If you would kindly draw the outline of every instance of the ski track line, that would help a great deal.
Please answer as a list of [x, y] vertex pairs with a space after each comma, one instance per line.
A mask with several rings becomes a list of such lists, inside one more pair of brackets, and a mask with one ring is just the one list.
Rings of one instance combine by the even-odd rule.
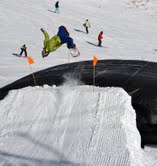
[[[80, 120], [79, 127], [78, 138], [76, 137], [78, 141], [78, 149], [76, 146], [77, 150], [77, 162], [81, 164], [82, 165], [87, 165], [89, 156], [91, 152], [90, 148], [89, 147], [90, 141], [91, 141], [89, 137], [90, 136], [92, 131], [91, 130], [90, 132], [91, 128], [89, 125], [91, 124], [91, 119], [93, 123], [93, 120], [89, 117], [93, 116], [92, 117], [94, 116], [90, 114], [95, 112], [92, 113], [93, 108], [91, 110], [91, 106], [93, 107], [93, 101], [95, 101], [95, 93], [93, 96], [93, 92], [87, 92], [84, 96], [84, 92], [83, 91], [83, 95], [80, 99], [80, 101], [81, 101], [77, 111], [81, 110], [80, 115]], [[82, 133], [83, 133], [86, 132], [86, 135], [83, 136]], [[82, 106], [84, 108], [82, 111]], [[89, 121], [87, 120], [88, 118], [89, 120]]]
[[[63, 148], [64, 138], [66, 133], [68, 122], [70, 116], [70, 112], [72, 111], [73, 104], [74, 105], [78, 98], [79, 94], [78, 92], [76, 97], [75, 94], [76, 96], [76, 91], [72, 92], [73, 94], [70, 93], [69, 95], [70, 97], [63, 98], [62, 96], [66, 96], [62, 94], [66, 92], [63, 91], [63, 92], [58, 91], [58, 92], [57, 96], [60, 102], [59, 104], [58, 102], [58, 108], [56, 116], [56, 120], [54, 121], [54, 125], [56, 129], [56, 134], [58, 149], [59, 151], [63, 152]], [[58, 160], [59, 163], [60, 161], [65, 159], [66, 161], [66, 158], [64, 154], [62, 154]], [[68, 115], [67, 119], [64, 120], [64, 115], [66, 118], [66, 115]], [[75, 100], [72, 99], [76, 98], [75, 99]], [[67, 101], [68, 98], [68, 103]]]
[[95, 146], [94, 145], [94, 150], [98, 149], [97, 148], [100, 137], [101, 132], [102, 128], [103, 121], [104, 117], [104, 115], [105, 109], [104, 111], [106, 100], [106, 93], [104, 97], [104, 94], [102, 97], [101, 92], [98, 99], [98, 111], [99, 109], [98, 113], [100, 113], [100, 117], [99, 115], [100, 119], [100, 123], [98, 131], [98, 134]]
[[80, 92], [77, 91], [77, 96], [76, 93], [73, 94], [71, 98], [73, 98], [74, 96], [75, 100], [70, 104], [70, 107], [68, 107], [66, 112], [68, 115], [67, 121], [66, 119], [64, 123], [64, 120], [63, 122], [64, 127], [65, 125], [63, 133], [61, 137], [62, 140], [61, 145], [61, 151], [63, 148], [64, 140], [67, 128], [69, 119], [70, 118], [70, 114], [72, 110], [72, 109], [77, 101], [80, 95]]
[[[98, 145], [100, 134], [102, 126], [104, 113], [103, 106], [104, 108], [104, 104], [106, 101], [106, 93], [102, 95], [101, 96], [101, 92], [98, 92], [97, 103], [95, 108], [95, 112], [93, 116], [94, 116], [93, 119], [94, 122], [92, 126], [91, 127], [91, 135], [89, 143], [89, 149], [96, 150], [96, 149]], [[99, 126], [98, 130], [95, 129]], [[98, 131], [98, 136], [96, 132], [96, 131]], [[95, 139], [96, 136], [96, 141], [94, 141]], [[102, 99], [103, 97], [104, 99], [104, 100]], [[103, 101], [103, 103], [100, 102]]]
[[[91, 127], [91, 134], [88, 147], [89, 147], [89, 150], [91, 148], [94, 135], [94, 133], [96, 128], [96, 124], [94, 122], [93, 124]], [[95, 108], [95, 112], [93, 116], [94, 120], [92, 121], [95, 121], [97, 118], [98, 108], [100, 96], [100, 91], [98, 94], [98, 98]]]
[[93, 114], [93, 125], [91, 127], [91, 135], [88, 147], [88, 155], [87, 157], [89, 158], [87, 166], [88, 165], [92, 164], [91, 163], [96, 165], [100, 165], [101, 162], [98, 158], [98, 162], [97, 159], [96, 160], [94, 156], [93, 156], [95, 152], [96, 149], [97, 151], [97, 148], [99, 141], [102, 128], [103, 119], [104, 113], [105, 110], [103, 110], [105, 102], [106, 102], [106, 92], [105, 94], [100, 92], [98, 92], [97, 97], [97, 101], [94, 109], [95, 109], [94, 113]]
[[[83, 129], [83, 133], [86, 132], [86, 135], [84, 136], [80, 133], [81, 134], [79, 138], [78, 151], [77, 153], [78, 157], [76, 157], [81, 159], [76, 161], [83, 162], [84, 164], [82, 165], [88, 165], [89, 161], [88, 160], [91, 153], [91, 149], [90, 147], [92, 139], [93, 131], [94, 133], [93, 127], [94, 129], [93, 124], [91, 127], [91, 125], [94, 121], [94, 117], [96, 113], [95, 112], [95, 106], [97, 109], [97, 102], [95, 105], [95, 101], [98, 99], [98, 95], [97, 93], [95, 94], [92, 92], [88, 93], [88, 91], [85, 96], [80, 99], [83, 101], [79, 103], [81, 103], [80, 108], [80, 110], [83, 105], [84, 109], [83, 111], [87, 113], [85, 115], [81, 114], [80, 128], [82, 132], [82, 128]], [[85, 132], [84, 130], [85, 127]], [[93, 104], [94, 102], [94, 106]], [[87, 120], [88, 119], [90, 120]]]
[[[85, 109], [82, 109], [82, 105], [83, 107], [87, 104], [84, 98], [84, 92], [79, 92], [79, 95], [77, 101], [75, 103], [77, 106], [77, 108], [75, 107], [73, 107], [77, 109], [74, 110], [74, 113], [77, 113], [78, 119], [77, 124], [79, 129], [74, 132], [77, 132], [71, 142], [71, 143], [68, 148], [68, 152], [67, 155], [70, 156], [73, 148], [74, 149], [75, 149], [77, 157], [75, 158], [75, 162], [80, 163], [80, 162], [84, 162], [86, 159], [86, 155], [85, 157], [86, 152], [84, 152], [84, 147], [82, 139], [82, 135], [81, 135], [83, 127], [82, 125], [84, 124], [82, 117], [84, 118], [84, 111], [87, 111], [87, 109], [83, 110]], [[77, 141], [77, 145], [76, 147], [76, 143]]]
[[18, 95], [18, 91], [14, 91], [14, 93], [12, 92], [13, 97], [12, 95], [10, 100], [12, 101], [9, 103], [9, 108], [7, 110], [4, 114], [4, 118], [6, 118], [7, 119], [11, 110], [11, 106], [12, 108]]
[[[83, 126], [79, 128], [81, 129], [89, 125], [85, 123], [87, 123], [86, 120], [87, 116], [90, 121], [88, 122], [91, 127], [87, 128], [85, 132], [87, 132], [88, 137], [80, 135], [81, 133], [79, 130], [78, 135], [78, 146], [76, 147], [77, 149], [77, 162], [81, 162], [85, 163], [82, 165], [90, 165], [89, 158], [93, 152], [92, 153], [94, 144], [93, 138], [95, 135], [95, 131], [97, 123], [96, 121], [100, 121], [96, 119], [98, 117], [96, 117], [98, 109], [98, 105], [100, 96], [100, 93], [99, 92], [93, 95], [93, 91], [91, 94], [85, 94], [88, 95], [83, 97], [85, 98], [80, 98], [83, 100], [83, 104], [82, 102], [79, 103], [82, 103], [81, 106], [84, 105], [88, 107], [84, 110], [87, 114], [87, 115], [82, 117], [85, 118], [83, 119], [81, 118], [82, 116], [82, 114], [81, 114], [80, 119], [80, 124]], [[93, 101], [97, 100], [97, 102], [96, 103]], [[95, 103], [93, 106], [93, 102]], [[88, 136], [91, 135], [90, 137]], [[88, 97], [88, 101], [87, 99]], [[81, 107], [80, 108], [81, 110]]]

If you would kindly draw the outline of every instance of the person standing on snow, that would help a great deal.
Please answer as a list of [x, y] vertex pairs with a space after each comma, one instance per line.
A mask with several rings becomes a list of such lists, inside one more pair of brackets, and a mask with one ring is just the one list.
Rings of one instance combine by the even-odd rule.
[[75, 49], [76, 45], [74, 44], [73, 39], [69, 36], [69, 32], [67, 30], [64, 26], [60, 26], [58, 30], [58, 32], [55, 36], [50, 39], [49, 35], [45, 30], [41, 28], [41, 30], [43, 33], [45, 38], [44, 41], [44, 47], [42, 53], [43, 58], [49, 55], [49, 53], [54, 51], [58, 49], [62, 44], [67, 43], [67, 48], [70, 49]]
[[103, 36], [103, 31], [101, 31], [98, 36], [98, 46], [101, 47], [102, 47], [102, 41], [103, 37], [102, 34]]
[[90, 22], [89, 23], [88, 18], [85, 23], [82, 25], [85, 27], [87, 35], [89, 33], [88, 28], [91, 27]]
[[55, 5], [55, 13], [58, 13], [59, 15], [59, 1], [57, 1]]
[[23, 52], [25, 53], [25, 57], [27, 57], [27, 51], [26, 50], [27, 48], [25, 43], [21, 48], [21, 51], [20, 56], [22, 56]]

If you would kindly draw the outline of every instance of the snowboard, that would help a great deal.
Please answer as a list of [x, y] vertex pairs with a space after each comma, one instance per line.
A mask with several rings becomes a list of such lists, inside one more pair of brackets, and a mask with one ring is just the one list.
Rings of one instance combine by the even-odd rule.
[[18, 57], [21, 57], [21, 55], [16, 53], [14, 53], [12, 54]]
[[20, 58], [20, 57], [27, 58], [25, 56], [21, 56], [21, 55], [16, 53], [12, 53], [13, 55]]
[[76, 46], [75, 48], [69, 49], [69, 51], [72, 57], [78, 57], [80, 54], [80, 52]]

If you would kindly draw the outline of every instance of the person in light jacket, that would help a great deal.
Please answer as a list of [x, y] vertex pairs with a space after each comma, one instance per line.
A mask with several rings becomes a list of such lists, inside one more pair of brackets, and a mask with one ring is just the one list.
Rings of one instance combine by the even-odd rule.
[[91, 27], [89, 20], [87, 19], [83, 25], [85, 27], [87, 35], [89, 33], [88, 28]]

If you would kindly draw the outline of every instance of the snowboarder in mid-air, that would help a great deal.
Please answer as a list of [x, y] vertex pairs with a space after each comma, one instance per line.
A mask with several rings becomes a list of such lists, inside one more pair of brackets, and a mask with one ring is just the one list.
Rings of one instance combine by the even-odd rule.
[[58, 49], [62, 44], [67, 43], [67, 47], [69, 50], [73, 49], [71, 50], [75, 50], [75, 54], [77, 51], [79, 55], [79, 52], [76, 47], [76, 46], [73, 41], [73, 39], [69, 36], [69, 32], [67, 30], [64, 26], [60, 26], [58, 30], [58, 33], [50, 39], [50, 37], [48, 33], [42, 28], [41, 29], [42, 33], [43, 32], [45, 38], [44, 41], [44, 47], [42, 53], [43, 58], [49, 55], [49, 53], [54, 51]]
[[98, 46], [101, 47], [102, 47], [102, 41], [103, 37], [102, 34], [103, 36], [103, 31], [101, 31], [98, 36]]
[[20, 56], [22, 56], [23, 52], [25, 53], [25, 57], [27, 57], [27, 49], [26, 51], [27, 48], [25, 43], [21, 48], [21, 51]]
[[85, 23], [82, 25], [85, 27], [87, 35], [89, 33], [88, 28], [91, 27], [90, 22], [89, 23], [88, 18]]

